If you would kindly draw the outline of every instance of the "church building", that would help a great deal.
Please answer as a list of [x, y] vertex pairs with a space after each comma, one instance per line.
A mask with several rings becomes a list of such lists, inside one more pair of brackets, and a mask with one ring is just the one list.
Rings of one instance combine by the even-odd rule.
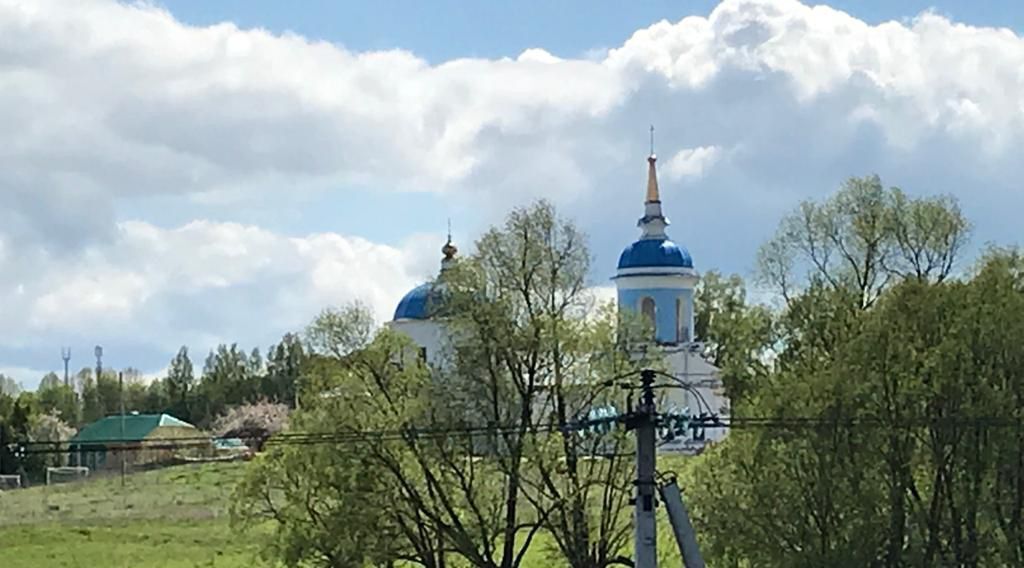
[[[692, 258], [686, 248], [672, 241], [666, 231], [670, 221], [664, 214], [657, 178], [656, 155], [647, 157], [648, 171], [643, 215], [637, 223], [641, 233], [639, 239], [622, 250], [613, 280], [616, 287], [618, 308], [640, 314], [650, 322], [654, 332], [653, 343], [663, 352], [669, 373], [692, 388], [694, 393], [675, 388], [662, 390], [660, 406], [664, 409], [688, 409], [693, 416], [710, 413], [725, 417], [729, 410], [717, 369], [700, 356], [700, 345], [694, 342], [694, 291], [699, 278]], [[420, 349], [420, 357], [433, 364], [442, 361], [441, 352], [444, 345], [444, 331], [441, 323], [431, 318], [428, 307], [438, 295], [428, 283], [416, 287], [404, 296], [395, 311], [390, 327], [407, 334]], [[704, 433], [703, 440], [679, 439], [660, 447], [662, 452], [698, 453], [706, 444], [721, 439], [726, 433], [725, 429], [711, 429]], [[452, 265], [457, 252], [450, 235], [443, 248], [442, 272]]]

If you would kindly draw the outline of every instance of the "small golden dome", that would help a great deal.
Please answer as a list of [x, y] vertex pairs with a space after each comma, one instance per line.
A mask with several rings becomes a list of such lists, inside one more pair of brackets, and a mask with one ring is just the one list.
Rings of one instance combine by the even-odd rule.
[[445, 260], [452, 260], [458, 251], [457, 247], [453, 244], [449, 237], [449, 239], [441, 249]]

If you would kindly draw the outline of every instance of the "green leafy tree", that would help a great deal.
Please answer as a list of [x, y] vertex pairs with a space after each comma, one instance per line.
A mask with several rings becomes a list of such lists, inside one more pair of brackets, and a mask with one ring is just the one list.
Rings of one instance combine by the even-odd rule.
[[[302, 377], [303, 367], [306, 361], [307, 357], [304, 347], [298, 335], [289, 333], [283, 336], [280, 342], [269, 349], [266, 370], [260, 391], [261, 395], [271, 401], [287, 404], [294, 407]], [[323, 316], [315, 321], [320, 321]]]
[[252, 396], [248, 374], [249, 365], [246, 353], [235, 344], [229, 346], [222, 344], [212, 350], [205, 361], [202, 378], [196, 393], [198, 403], [198, 423], [204, 426], [210, 425], [214, 418], [231, 406], [244, 403], [248, 397]]
[[79, 387], [79, 392], [81, 393], [82, 407], [81, 418], [83, 424], [87, 424], [97, 420], [103, 417], [105, 412], [104, 404], [96, 385], [93, 370], [87, 367], [83, 367], [75, 376], [75, 380]]
[[737, 274], [727, 278], [715, 271], [709, 271], [703, 275], [695, 297], [695, 339], [705, 345], [704, 356], [719, 369], [733, 408], [742, 404], [748, 393], [755, 387], [757, 382], [765, 380], [770, 371], [769, 361], [772, 356], [775, 341], [774, 316], [766, 306], [748, 304], [746, 284]]
[[12, 378], [0, 373], [0, 393], [6, 394], [12, 396], [18, 395], [22, 390], [20, 383]]
[[116, 371], [104, 369], [102, 373], [97, 379], [95, 383], [95, 387], [102, 411], [101, 417], [120, 413], [121, 408], [122, 394], [122, 386]]
[[41, 412], [48, 414], [55, 414], [68, 424], [77, 424], [79, 403], [78, 397], [72, 387], [64, 385], [62, 380], [55, 381], [43, 381], [37, 391], [36, 395]]
[[37, 392], [45, 389], [58, 387], [63, 384], [60, 378], [53, 372], [47, 372], [41, 379], [37, 388]]
[[[1000, 252], [969, 280], [951, 279], [969, 229], [955, 202], [947, 198], [909, 198], [897, 189], [884, 190], [876, 177], [849, 180], [837, 194], [820, 203], [807, 202], [784, 220], [777, 235], [760, 250], [761, 274], [787, 302], [771, 326], [772, 365], [749, 374], [759, 377], [744, 393], [746, 415], [776, 418], [777, 426], [734, 430], [725, 443], [697, 460], [690, 481], [693, 512], [709, 558], [723, 565], [800, 566], [854, 566], [1013, 565], [1016, 561], [1011, 487], [1019, 471], [1008, 456], [1021, 455], [1013, 430], [955, 426], [949, 419], [970, 424], [988, 414], [1016, 420], [1009, 393], [1016, 379], [1021, 326], [1001, 316], [1020, 309], [1021, 288], [1013, 282], [1012, 256]], [[738, 295], [720, 290], [713, 295], [707, 324], [713, 345], [748, 345], [740, 317], [724, 317]]]
[[[492, 536], [504, 544], [493, 562], [518, 562], [518, 539], [527, 544], [540, 528], [552, 535], [558, 553], [571, 567], [604, 567], [616, 561], [629, 533], [623, 510], [629, 498], [631, 468], [628, 459], [580, 460], [596, 450], [568, 430], [571, 421], [614, 394], [602, 391], [603, 380], [639, 366], [616, 342], [617, 318], [613, 309], [594, 310], [593, 299], [586, 291], [586, 278], [591, 260], [585, 236], [572, 222], [560, 217], [550, 203], [541, 202], [510, 212], [503, 226], [488, 230], [477, 244], [477, 253], [442, 275], [440, 284], [448, 291], [444, 312], [453, 337], [449, 375], [442, 383], [452, 390], [444, 399], [457, 414], [452, 419], [467, 421], [470, 425], [515, 424], [517, 428], [489, 442], [497, 451], [493, 461], [503, 475], [503, 519], [514, 519], [521, 502], [529, 505], [535, 516], [494, 525], [503, 531]], [[627, 440], [611, 437], [604, 441], [610, 456], [628, 455]], [[519, 538], [517, 525], [528, 527]], [[591, 321], [584, 315], [598, 313]], [[556, 434], [547, 434], [553, 425]]]
[[168, 412], [178, 417], [188, 417], [187, 413], [176, 414], [177, 410], [174, 406], [174, 402], [171, 398], [168, 392], [168, 382], [166, 378], [161, 379], [154, 379], [146, 386], [140, 409], [147, 413], [163, 413]]
[[[477, 246], [480, 252], [448, 268], [434, 285], [441, 294], [436, 314], [451, 340], [438, 364], [432, 367], [414, 355], [408, 338], [386, 329], [370, 338], [359, 305], [323, 314], [307, 330], [312, 352], [305, 367], [303, 403], [296, 415], [300, 427], [354, 437], [349, 447], [354, 455], [333, 459], [356, 459], [389, 498], [387, 505], [364, 513], [357, 506], [346, 520], [389, 537], [376, 560], [362, 556], [375, 547], [355, 546], [314, 523], [344, 508], [357, 479], [346, 476], [330, 484], [315, 472], [344, 468], [293, 466], [289, 468], [309, 472], [310, 479], [286, 481], [309, 489], [285, 498], [288, 489], [277, 486], [285, 475], [279, 463], [267, 467], [268, 476], [246, 486], [258, 490], [239, 501], [239, 514], [244, 518], [268, 519], [267, 493], [284, 499], [276, 511], [311, 500], [330, 508], [314, 513], [295, 506], [277, 518], [275, 556], [289, 561], [331, 566], [332, 558], [347, 557], [352, 564], [405, 560], [432, 567], [460, 561], [474, 566], [516, 568], [542, 530], [554, 536], [551, 552], [574, 566], [606, 566], [616, 562], [630, 532], [625, 510], [631, 491], [631, 465], [626, 437], [604, 439], [612, 456], [604, 460], [579, 459], [595, 449], [562, 428], [593, 404], [616, 394], [602, 380], [641, 364], [630, 357], [632, 342], [621, 336], [618, 318], [611, 307], [595, 310], [584, 283], [589, 260], [584, 236], [544, 202], [514, 211], [503, 226], [486, 233]], [[346, 551], [298, 559], [280, 551], [323, 549], [316, 542], [333, 543]], [[273, 446], [262, 458], [274, 462], [318, 458], [274, 453]], [[381, 431], [403, 435], [359, 441], [360, 433]], [[335, 530], [346, 530], [339, 519]]]
[[193, 365], [186, 346], [182, 346], [171, 362], [165, 380], [167, 395], [170, 401], [172, 414], [181, 417], [191, 416], [189, 405], [189, 395], [195, 383]]
[[832, 288], [849, 290], [860, 308], [867, 308], [879, 297], [883, 290], [901, 277], [912, 276], [921, 280], [941, 281], [950, 275], [956, 264], [957, 256], [967, 241], [970, 227], [953, 198], [911, 198], [897, 188], [885, 189], [877, 175], [847, 180], [837, 192], [822, 202], [806, 201], [783, 219], [775, 236], [762, 247], [759, 253], [760, 278], [788, 300], [800, 292], [801, 284], [817, 282]]
[[373, 314], [369, 307], [364, 303], [358, 301], [339, 308], [329, 308], [322, 310], [304, 332], [304, 342], [308, 347], [310, 353], [325, 357], [332, 357], [340, 360], [352, 352], [366, 347], [371, 342], [376, 331], [376, 326]]
[[264, 360], [258, 347], [255, 347], [250, 353], [247, 360], [246, 378], [248, 390], [253, 391], [246, 395], [250, 401], [263, 396], [261, 389], [266, 370]]
[[[401, 502], [396, 502], [391, 478], [376, 454], [384, 450], [377, 441], [354, 439], [343, 446], [325, 445], [272, 445], [255, 459], [244, 480], [236, 489], [231, 511], [233, 524], [243, 529], [272, 530], [270, 538], [262, 539], [262, 550], [268, 560], [290, 566], [340, 567], [374, 565], [384, 566], [403, 558], [415, 561], [420, 557], [410, 553], [405, 536], [395, 521], [401, 517]], [[353, 399], [364, 399], [362, 382], [352, 380], [353, 361], [319, 358], [309, 361], [309, 370], [322, 396], [313, 397], [289, 418], [291, 431], [351, 437], [353, 431], [361, 431], [370, 425], [382, 427], [381, 417], [370, 414], [367, 405], [352, 405]], [[409, 385], [411, 370], [398, 368], [388, 362], [392, 351], [383, 338], [359, 355], [390, 382]], [[412, 534], [424, 529], [407, 522], [402, 526]], [[367, 495], [389, 496], [388, 500], [368, 499]], [[239, 421], [226, 418], [223, 425]]]

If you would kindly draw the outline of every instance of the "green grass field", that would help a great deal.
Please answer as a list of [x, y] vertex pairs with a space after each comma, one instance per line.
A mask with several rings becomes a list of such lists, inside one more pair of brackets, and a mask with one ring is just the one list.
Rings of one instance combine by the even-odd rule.
[[244, 471], [244, 463], [187, 465], [129, 475], [123, 488], [119, 476], [98, 478], [80, 482], [0, 493], [0, 563], [4, 568], [69, 567], [234, 567], [258, 565], [255, 546], [247, 539], [231, 531], [226, 510], [233, 487]]
[[[123, 487], [119, 476], [95, 477], [86, 481], [50, 486], [42, 486], [0, 493], [0, 568], [99, 567], [119, 568], [264, 567], [254, 542], [258, 535], [242, 535], [230, 529], [227, 509], [234, 486], [244, 473], [245, 463], [231, 463], [186, 465], [128, 475]], [[549, 537], [539, 535], [524, 560], [524, 568], [559, 566]], [[660, 552], [666, 566], [680, 565], [663, 511], [660, 520]], [[683, 465], [669, 457], [665, 465]]]

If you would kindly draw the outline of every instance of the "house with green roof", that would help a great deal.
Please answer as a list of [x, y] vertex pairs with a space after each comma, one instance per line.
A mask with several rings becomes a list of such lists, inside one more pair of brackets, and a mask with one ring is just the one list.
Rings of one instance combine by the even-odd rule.
[[88, 467], [93, 470], [121, 466], [120, 456], [109, 460], [111, 455], [123, 454], [126, 463], [134, 466], [157, 463], [170, 459], [174, 453], [172, 445], [176, 439], [190, 438], [197, 443], [203, 434], [195, 426], [168, 414], [142, 414], [134, 413], [108, 416], [83, 427], [70, 441], [72, 463]]

